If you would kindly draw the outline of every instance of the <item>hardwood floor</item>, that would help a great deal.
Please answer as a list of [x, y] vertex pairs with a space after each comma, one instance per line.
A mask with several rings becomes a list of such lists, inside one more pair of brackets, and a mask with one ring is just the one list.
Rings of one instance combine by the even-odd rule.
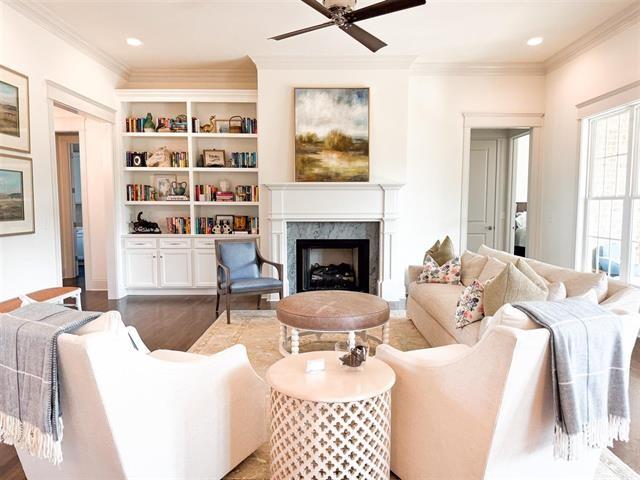
[[[215, 296], [182, 296], [178, 297], [160, 296], [130, 297], [117, 301], [108, 301], [104, 292], [85, 292], [82, 299], [85, 310], [101, 311], [114, 310], [120, 311], [126, 324], [135, 326], [150, 350], [165, 349], [187, 351], [214, 321]], [[633, 421], [631, 427], [630, 442], [626, 443], [617, 442], [612, 451], [639, 474], [640, 472], [640, 410], [640, 342], [637, 342], [633, 353], [630, 380], [631, 409]], [[13, 447], [0, 444], [0, 480], [26, 480]], [[251, 310], [256, 308], [255, 297], [234, 299], [233, 309]], [[272, 308], [270, 302], [262, 301], [262, 309]], [[391, 306], [396, 309], [404, 308], [403, 302]]]

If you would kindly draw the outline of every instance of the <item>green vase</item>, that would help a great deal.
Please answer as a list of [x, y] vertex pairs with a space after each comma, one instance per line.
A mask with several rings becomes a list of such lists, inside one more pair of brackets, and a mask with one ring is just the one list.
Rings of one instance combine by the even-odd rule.
[[152, 114], [148, 113], [144, 122], [143, 127], [145, 132], [155, 132], [156, 130], [156, 126], [153, 120]]

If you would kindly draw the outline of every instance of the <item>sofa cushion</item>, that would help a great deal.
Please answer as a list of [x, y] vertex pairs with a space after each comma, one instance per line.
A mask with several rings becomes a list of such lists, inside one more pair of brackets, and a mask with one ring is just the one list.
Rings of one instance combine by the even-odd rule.
[[614, 310], [624, 311], [628, 313], [639, 313], [640, 309], [640, 289], [632, 286], [628, 286], [618, 290], [604, 300], [601, 304], [601, 306], [609, 310]]
[[550, 282], [564, 282], [567, 293], [567, 297], [572, 297], [579, 296], [587, 292], [591, 289], [595, 289], [598, 297], [598, 301], [601, 302], [607, 297], [608, 287], [608, 276], [603, 272], [579, 272], [572, 269], [560, 267], [535, 260], [527, 260], [527, 262], [533, 269], [537, 273]]
[[427, 258], [430, 257], [435, 260], [438, 265], [442, 265], [455, 257], [455, 252], [453, 243], [447, 235], [442, 242], [438, 241], [426, 252], [422, 263], [426, 263]]
[[456, 328], [463, 328], [473, 323], [481, 320], [484, 316], [483, 295], [484, 285], [476, 279], [471, 284], [464, 289], [458, 302], [455, 313]]
[[548, 283], [547, 288], [548, 286], [548, 292], [547, 301], [558, 301], [567, 298], [566, 288], [563, 282], [555, 282], [553, 283]]
[[547, 291], [542, 290], [521, 272], [513, 263], [509, 263], [501, 273], [485, 285], [484, 294], [484, 307], [486, 315], [493, 315], [498, 311], [500, 307], [507, 303], [525, 301], [546, 300], [547, 296]]
[[431, 257], [427, 257], [423, 267], [423, 271], [418, 278], [417, 283], [441, 283], [458, 285], [460, 282], [461, 269], [460, 258], [456, 257], [440, 265], [433, 259]]
[[500, 274], [504, 269], [507, 264], [493, 257], [489, 257], [483, 269], [478, 278], [479, 282], [485, 283]]
[[276, 290], [282, 287], [282, 281], [269, 277], [260, 277], [258, 278], [245, 278], [233, 280], [230, 286], [230, 291], [233, 293], [242, 293], [257, 292], [269, 290]]
[[495, 258], [505, 263], [515, 263], [518, 259], [523, 258], [518, 256], [502, 251], [491, 248], [483, 244], [479, 248], [477, 253], [485, 256]]
[[543, 278], [534, 271], [531, 266], [528, 265], [524, 258], [519, 258], [515, 263], [516, 268], [521, 272], [539, 288], [543, 291], [547, 293], [548, 297], [549, 290], [544, 278]]
[[425, 253], [424, 257], [423, 258], [423, 265], [426, 261], [427, 257], [429, 257], [433, 258], [433, 257], [440, 247], [441, 242], [439, 241], [441, 240], [437, 240]]
[[468, 286], [474, 281], [478, 279], [488, 260], [488, 257], [471, 252], [467, 250], [463, 254], [461, 258], [461, 281], [463, 285]]

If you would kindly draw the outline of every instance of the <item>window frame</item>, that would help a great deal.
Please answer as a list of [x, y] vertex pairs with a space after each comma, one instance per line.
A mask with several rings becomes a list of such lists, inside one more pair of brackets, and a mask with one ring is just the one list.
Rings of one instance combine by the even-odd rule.
[[[590, 234], [589, 227], [590, 209], [596, 201], [622, 201], [622, 220], [620, 240], [620, 275], [614, 278], [628, 283], [634, 278], [630, 274], [633, 258], [633, 235], [632, 226], [634, 221], [633, 214], [634, 204], [640, 200], [640, 99], [609, 110], [582, 118], [581, 132], [583, 136], [581, 143], [581, 163], [583, 172], [580, 176], [581, 188], [581, 212], [578, 212], [578, 219], [581, 226], [576, 240], [581, 252], [578, 262], [579, 269], [583, 271], [594, 271], [592, 254], [588, 239], [599, 236]], [[595, 196], [592, 191], [592, 173], [596, 141], [595, 126], [597, 122], [629, 111], [629, 116], [627, 154], [624, 195], [605, 195]], [[636, 283], [640, 285], [640, 276]]]

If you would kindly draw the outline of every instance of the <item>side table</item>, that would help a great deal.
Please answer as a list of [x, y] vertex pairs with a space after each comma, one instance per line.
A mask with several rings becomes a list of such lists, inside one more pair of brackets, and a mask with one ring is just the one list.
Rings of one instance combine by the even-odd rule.
[[[278, 361], [269, 368], [266, 378], [271, 390], [271, 432], [270, 447], [272, 480], [310, 479], [349, 479], [388, 480], [390, 473], [390, 449], [391, 389], [395, 381], [395, 374], [389, 366], [374, 358], [368, 358], [362, 370], [355, 371], [339, 364], [338, 353], [325, 351], [292, 355]], [[305, 373], [307, 359], [325, 359], [325, 371], [316, 373]]]

